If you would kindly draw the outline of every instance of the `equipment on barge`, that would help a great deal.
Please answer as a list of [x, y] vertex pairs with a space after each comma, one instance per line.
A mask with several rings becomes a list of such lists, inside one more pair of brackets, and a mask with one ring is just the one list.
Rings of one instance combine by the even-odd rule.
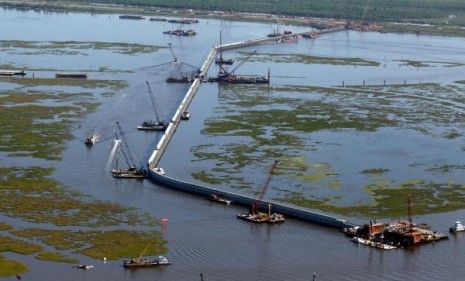
[[279, 161], [275, 161], [272, 166], [269, 173], [261, 192], [258, 197], [253, 203], [250, 207], [248, 213], [242, 213], [237, 215], [237, 218], [248, 221], [258, 223], [269, 223], [271, 224], [284, 222], [285, 218], [282, 214], [272, 213], [271, 208], [271, 204], [268, 204], [268, 212], [264, 213], [259, 211], [262, 201], [268, 189], [272, 176], [275, 172], [278, 162]]
[[143, 250], [139, 256], [128, 261], [126, 259], [123, 263], [123, 267], [126, 268], [132, 269], [144, 267], [154, 267], [162, 265], [169, 265], [172, 263], [166, 257], [161, 255], [156, 257], [152, 259], [147, 258], [143, 258], [143, 256], [148, 249], [151, 243], [149, 243]]
[[155, 121], [151, 120], [145, 121], [140, 125], [138, 127], [139, 130], [158, 131], [162, 131], [166, 130], [167, 126], [166, 122], [160, 118], [160, 110], [158, 104], [155, 99], [149, 83], [146, 80], [147, 90], [148, 88], [148, 93], [155, 116]]
[[220, 204], [229, 205], [233, 202], [232, 201], [225, 198], [215, 193], [209, 196], [209, 200]]

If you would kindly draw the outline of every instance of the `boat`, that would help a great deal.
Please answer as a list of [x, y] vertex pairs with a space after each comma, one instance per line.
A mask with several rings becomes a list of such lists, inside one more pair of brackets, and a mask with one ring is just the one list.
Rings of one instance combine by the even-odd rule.
[[285, 221], [284, 215], [280, 214], [274, 213], [269, 214], [260, 212], [254, 213], [256, 214], [246, 213], [238, 214], [237, 217], [238, 218], [242, 220], [258, 223], [271, 223], [269, 224], [281, 223]]
[[209, 200], [214, 202], [222, 204], [229, 205], [233, 202], [232, 201], [222, 197], [217, 194], [214, 193], [209, 196]]
[[395, 249], [398, 247], [384, 243], [370, 240], [359, 237], [354, 237], [350, 240], [353, 242], [357, 244], [361, 244], [379, 249], [386, 250], [390, 250]]
[[131, 268], [150, 267], [154, 267], [162, 265], [169, 265], [172, 263], [164, 256], [158, 256], [153, 259], [143, 258], [138, 258], [132, 259], [128, 261], [124, 261], [123, 266], [125, 268]]
[[172, 77], [168, 77], [166, 80], [167, 83], [191, 83], [193, 80], [193, 78], [188, 76], [183, 76], [178, 78], [176, 77], [170, 76]]
[[168, 20], [165, 18], [151, 18], [148, 20], [153, 21], [158, 21], [163, 22]]
[[76, 265], [77, 270], [78, 269], [87, 270], [93, 269], [95, 267], [92, 265]]
[[62, 78], [79, 79], [87, 79], [87, 74], [77, 73], [56, 73], [55, 76], [57, 78]]
[[453, 226], [451, 227], [450, 227], [449, 231], [452, 233], [462, 232], [465, 231], [465, 227], [462, 225], [461, 221], [457, 220], [458, 221], [455, 221]]
[[26, 74], [26, 72], [22, 70], [0, 70], [0, 76], [25, 76]]
[[149, 121], [144, 121], [140, 126], [139, 124], [138, 129], [141, 130], [160, 130], [164, 131], [167, 127], [167, 126], [164, 122], [160, 121], [161, 122]]
[[119, 18], [122, 19], [140, 20], [143, 20], [144, 18], [145, 17], [134, 15], [120, 15]]
[[186, 30], [180, 29], [175, 29], [177, 30], [168, 31], [164, 31], [163, 34], [179, 36], [183, 36], [185, 37], [189, 36], [193, 36], [197, 35], [196, 31], [195, 31], [191, 29]]
[[165, 175], [165, 172], [163, 168], [158, 167], [154, 169], [155, 172], [161, 175]]
[[134, 168], [124, 169], [120, 168], [116, 168], [111, 171], [114, 178], [131, 178], [142, 179], [146, 177], [146, 175], [145, 171], [141, 170], [138, 170]]
[[200, 22], [196, 19], [172, 19], [167, 21], [170, 23], [185, 24], [191, 24], [198, 23]]
[[215, 64], [219, 64], [232, 65], [234, 62], [235, 61], [231, 58], [223, 59], [225, 58], [219, 58], [215, 60]]
[[190, 113], [186, 111], [182, 112], [182, 113], [180, 117], [181, 120], [188, 120], [190, 117]]
[[96, 141], [96, 137], [93, 135], [88, 137], [87, 137], [85, 141], [85, 144], [89, 146], [90, 146], [94, 145]]

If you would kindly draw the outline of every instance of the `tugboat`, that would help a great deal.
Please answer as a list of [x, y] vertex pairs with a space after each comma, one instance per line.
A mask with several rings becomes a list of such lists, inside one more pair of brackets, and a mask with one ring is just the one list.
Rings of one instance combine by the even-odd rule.
[[209, 196], [209, 200], [214, 202], [226, 205], [230, 205], [232, 202], [233, 201], [224, 198], [215, 193]]
[[94, 145], [96, 141], [96, 137], [94, 135], [90, 135], [92, 136], [87, 137], [84, 143], [88, 146], [90, 146]]
[[449, 231], [452, 233], [462, 232], [465, 231], [465, 227], [462, 225], [461, 221], [457, 220], [452, 227], [450, 227]]
[[158, 256], [153, 259], [142, 258], [141, 256], [138, 258], [131, 259], [130, 261], [124, 261], [123, 266], [125, 268], [130, 268], [151, 267], [155, 267], [161, 265], [169, 265], [172, 263], [164, 256], [159, 255], [161, 256]]

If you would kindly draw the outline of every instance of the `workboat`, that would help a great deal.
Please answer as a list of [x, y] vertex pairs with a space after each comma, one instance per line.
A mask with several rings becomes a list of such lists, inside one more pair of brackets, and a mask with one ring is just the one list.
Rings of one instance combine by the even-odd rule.
[[138, 129], [141, 130], [165, 130], [167, 126], [163, 123], [165, 122], [146, 121], [145, 121], [140, 125], [139, 124]]
[[188, 120], [190, 117], [190, 113], [186, 111], [182, 112], [182, 113], [180, 117], [181, 120]]
[[143, 258], [138, 258], [132, 259], [128, 261], [124, 261], [123, 266], [123, 267], [128, 268], [152, 267], [163, 265], [169, 265], [172, 263], [164, 256], [158, 256], [153, 259]]
[[461, 221], [457, 220], [458, 221], [455, 221], [453, 226], [448, 230], [452, 233], [462, 232], [465, 231], [465, 227], [462, 225]]
[[352, 242], [359, 244], [361, 244], [379, 249], [385, 250], [389, 250], [396, 249], [396, 247], [391, 245], [379, 242], [372, 241], [368, 239], [366, 239], [359, 237], [353, 237], [352, 240]]
[[209, 196], [209, 200], [214, 202], [222, 204], [229, 205], [233, 202], [232, 201], [224, 198], [220, 196], [217, 194], [212, 194]]
[[76, 268], [79, 269], [85, 270], [89, 270], [95, 267], [92, 265], [76, 265]]
[[96, 137], [92, 135], [92, 136], [87, 137], [85, 141], [85, 144], [89, 146], [90, 146], [94, 145], [96, 141]]

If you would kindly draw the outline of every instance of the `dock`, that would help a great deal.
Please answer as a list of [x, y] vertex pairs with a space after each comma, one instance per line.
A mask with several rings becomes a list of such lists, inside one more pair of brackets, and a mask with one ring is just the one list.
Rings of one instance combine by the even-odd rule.
[[[267, 43], [278, 42], [306, 34], [307, 32], [292, 34], [285, 34], [271, 38], [255, 39], [226, 44], [215, 46], [211, 49], [200, 69], [200, 73], [192, 82], [190, 87], [179, 105], [168, 126], [149, 158], [147, 164], [148, 174], [148, 178], [155, 182], [160, 184], [165, 187], [192, 194], [202, 196], [208, 198], [215, 194], [220, 197], [227, 198], [235, 204], [248, 207], [255, 201], [255, 198], [237, 193], [224, 190], [212, 187], [195, 184], [179, 180], [166, 175], [158, 165], [180, 122], [182, 113], [186, 111], [189, 105], [197, 92], [199, 87], [204, 80], [219, 50], [228, 50], [235, 49]], [[339, 229], [354, 227], [354, 225], [343, 219], [331, 216], [308, 209], [294, 206], [278, 202], [263, 200], [258, 208], [266, 210], [270, 204], [273, 211], [278, 212], [288, 217], [316, 224]], [[343, 30], [343, 28], [335, 28], [331, 29], [323, 30], [313, 33], [328, 33]]]

